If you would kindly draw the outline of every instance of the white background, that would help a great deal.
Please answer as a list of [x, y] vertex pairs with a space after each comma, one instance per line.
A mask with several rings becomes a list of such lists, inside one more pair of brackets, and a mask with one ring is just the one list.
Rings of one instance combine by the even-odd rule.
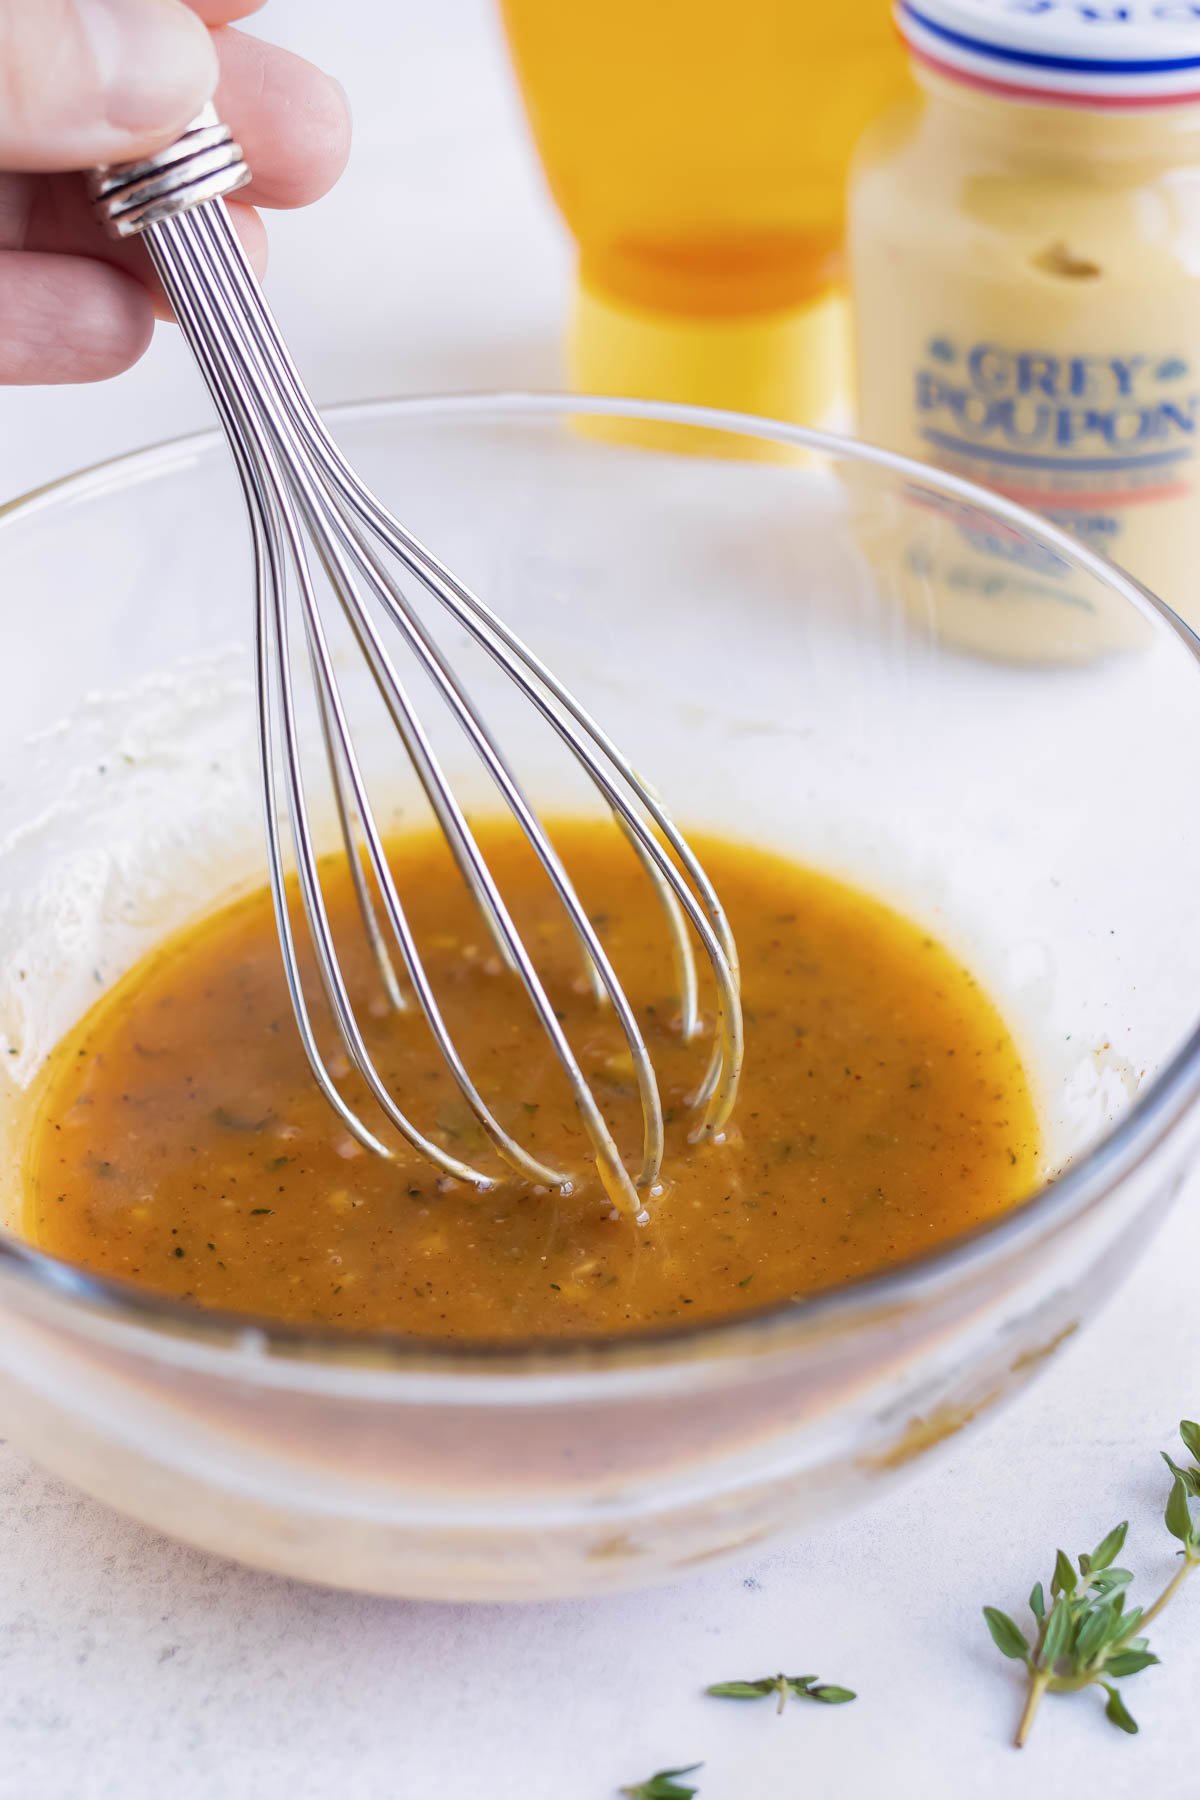
[[[1119, 1296], [1015, 1409], [975, 1432], [886, 1505], [786, 1551], [642, 1597], [518, 1609], [443, 1607], [349, 1597], [263, 1577], [148, 1534], [44, 1477], [11, 1448], [0, 1446], [0, 1800], [325, 1800], [600, 1800], [661, 1766], [704, 1758], [701, 1800], [839, 1800], [885, 1794], [899, 1800], [1146, 1793], [1167, 1800], [1200, 1796], [1194, 1717], [1200, 1666], [1200, 1581], [1168, 1614], [1153, 1638], [1166, 1663], [1128, 1685], [1143, 1735], [1127, 1740], [1108, 1727], [1093, 1696], [1048, 1703], [1029, 1750], [1009, 1749], [1019, 1684], [987, 1640], [978, 1609], [986, 1600], [1018, 1612], [1034, 1577], [1048, 1577], [1056, 1540], [1078, 1551], [1128, 1514], [1132, 1568], [1157, 1587], [1173, 1566], [1159, 1513], [1166, 1486], [1158, 1457], [1180, 1415], [1200, 1413], [1200, 1192], [1194, 1184]], [[479, 386], [554, 385], [570, 255], [542, 194], [487, 0], [275, 0], [257, 27], [324, 63], [346, 82], [357, 118], [356, 152], [342, 187], [315, 211], [274, 221], [271, 296], [318, 399]], [[102, 388], [0, 394], [0, 497], [119, 450], [207, 422], [205, 402], [179, 345], [165, 329], [138, 371]], [[843, 1709], [743, 1707], [702, 1698], [705, 1683], [783, 1667], [857, 1687], [860, 1701]]]

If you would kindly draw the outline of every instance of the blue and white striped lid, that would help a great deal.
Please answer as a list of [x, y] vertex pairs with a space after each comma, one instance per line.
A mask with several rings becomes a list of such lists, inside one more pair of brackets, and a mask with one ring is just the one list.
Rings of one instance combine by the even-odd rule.
[[920, 61], [973, 85], [1014, 96], [1092, 107], [1131, 107], [1200, 101], [1200, 0], [896, 0], [896, 18], [903, 36]]

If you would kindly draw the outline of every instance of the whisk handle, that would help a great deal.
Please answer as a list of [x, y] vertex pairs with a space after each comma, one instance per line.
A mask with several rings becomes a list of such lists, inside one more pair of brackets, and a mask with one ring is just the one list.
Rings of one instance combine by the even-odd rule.
[[87, 178], [93, 204], [109, 235], [117, 239], [137, 236], [150, 225], [201, 204], [227, 196], [246, 184], [252, 177], [239, 145], [210, 102], [175, 141], [146, 159], [96, 168]]

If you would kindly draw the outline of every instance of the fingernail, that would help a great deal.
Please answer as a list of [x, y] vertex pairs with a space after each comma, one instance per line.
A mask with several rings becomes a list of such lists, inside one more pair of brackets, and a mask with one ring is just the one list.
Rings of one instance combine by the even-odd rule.
[[178, 0], [75, 0], [76, 9], [93, 55], [108, 120], [114, 127], [134, 133], [148, 133], [186, 123], [212, 96], [219, 70], [212, 38], [198, 17]]

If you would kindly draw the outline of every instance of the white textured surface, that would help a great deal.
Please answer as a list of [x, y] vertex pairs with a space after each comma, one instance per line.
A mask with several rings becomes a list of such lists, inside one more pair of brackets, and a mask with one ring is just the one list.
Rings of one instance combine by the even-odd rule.
[[[1157, 1520], [1165, 1485], [1157, 1456], [1180, 1414], [1200, 1412], [1200, 1190], [1194, 1183], [1127, 1287], [1016, 1408], [973, 1434], [891, 1503], [788, 1552], [643, 1597], [515, 1610], [440, 1608], [347, 1597], [261, 1577], [153, 1537], [45, 1478], [8, 1447], [0, 1448], [0, 1800], [319, 1800], [338, 1792], [354, 1800], [592, 1800], [663, 1765], [705, 1759], [701, 1800], [763, 1800], [775, 1794], [839, 1800], [883, 1792], [908, 1800], [1098, 1791], [1190, 1800], [1200, 1791], [1191, 1726], [1200, 1658], [1200, 1592], [1186, 1595], [1154, 1634], [1166, 1662], [1129, 1685], [1142, 1736], [1128, 1741], [1107, 1727], [1092, 1696], [1048, 1706], [1023, 1757], [1006, 1746], [1018, 1702], [1017, 1680], [987, 1642], [978, 1609], [987, 1600], [1018, 1611], [1034, 1577], [1047, 1576], [1056, 1539], [1084, 1548], [1125, 1513], [1134, 1521], [1129, 1562], [1149, 1585], [1170, 1571], [1169, 1540]], [[555, 328], [566, 288], [566, 247], [543, 202], [485, 0], [294, 1], [268, 9], [260, 28], [326, 62], [350, 88], [358, 123], [357, 152], [343, 187], [315, 213], [276, 221], [272, 295], [318, 397], [557, 382]], [[180, 348], [164, 331], [145, 365], [121, 382], [92, 389], [0, 395], [0, 495], [205, 420], [205, 404]], [[857, 1686], [862, 1698], [844, 1711], [795, 1706], [786, 1716], [701, 1698], [704, 1683], [782, 1667]]]

